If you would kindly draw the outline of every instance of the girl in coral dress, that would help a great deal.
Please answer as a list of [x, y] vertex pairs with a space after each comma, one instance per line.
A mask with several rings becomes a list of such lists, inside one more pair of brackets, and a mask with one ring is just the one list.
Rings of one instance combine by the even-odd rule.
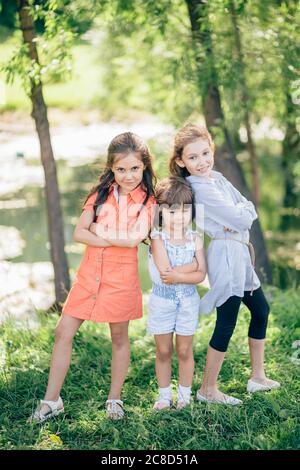
[[87, 246], [72, 287], [64, 305], [61, 317], [56, 328], [56, 334], [47, 389], [45, 396], [29, 420], [41, 422], [62, 412], [64, 408], [60, 393], [66, 374], [69, 368], [72, 350], [72, 340], [84, 320], [109, 323], [112, 343], [111, 386], [106, 404], [107, 416], [113, 419], [119, 419], [124, 417], [123, 403], [120, 398], [123, 384], [127, 374], [130, 358], [128, 331], [129, 320], [142, 318], [142, 294], [138, 271], [138, 244], [148, 237], [154, 214], [155, 201], [153, 188], [154, 178], [151, 162], [152, 158], [146, 144], [135, 134], [128, 132], [116, 136], [109, 145], [105, 172], [101, 175], [99, 183], [88, 195], [74, 233], [74, 240]]

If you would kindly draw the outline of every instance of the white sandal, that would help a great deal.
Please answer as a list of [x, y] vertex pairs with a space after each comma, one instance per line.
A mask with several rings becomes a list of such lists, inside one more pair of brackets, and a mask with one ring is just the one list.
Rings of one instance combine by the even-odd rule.
[[227, 395], [223, 394], [224, 398], [224, 400], [210, 399], [206, 397], [199, 393], [199, 391], [198, 391], [196, 396], [198, 401], [201, 402], [212, 403], [216, 404], [233, 405], [233, 406], [242, 404], [242, 401], [234, 397]]
[[183, 393], [181, 392], [180, 388], [178, 388], [177, 403], [177, 407], [176, 405], [177, 410], [180, 410], [190, 405], [192, 400], [192, 397], [190, 392], [189, 394]]
[[123, 401], [122, 401], [118, 399], [108, 399], [106, 402], [106, 413], [109, 418], [114, 420], [123, 419], [124, 417]]
[[[34, 413], [31, 415], [27, 421], [29, 423], [35, 422], [42, 423], [47, 420], [58, 415], [63, 412], [64, 412], [64, 406], [61, 397], [56, 401], [42, 400], [41, 399], [39, 405], [36, 409]], [[49, 412], [48, 412], [44, 414], [41, 413], [41, 409], [43, 405], [47, 405], [49, 408]]]
[[279, 382], [275, 381], [272, 381], [272, 383], [266, 384], [262, 384], [252, 379], [249, 379], [247, 385], [247, 390], [249, 393], [253, 393], [259, 391], [268, 391], [270, 390], [279, 388], [281, 386]]
[[169, 409], [172, 407], [172, 403], [173, 404], [171, 399], [163, 398], [159, 397], [159, 399], [155, 402], [153, 406], [153, 410], [160, 410]]
[[177, 410], [180, 410], [187, 407], [187, 406], [191, 405], [191, 399], [187, 400], [181, 398], [177, 400], [177, 407], [176, 405]]

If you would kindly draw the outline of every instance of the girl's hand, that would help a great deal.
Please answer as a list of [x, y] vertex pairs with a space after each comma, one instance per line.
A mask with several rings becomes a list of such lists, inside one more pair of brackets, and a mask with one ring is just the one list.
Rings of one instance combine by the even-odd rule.
[[159, 274], [161, 274], [160, 276], [163, 283], [168, 284], [175, 284], [179, 282], [179, 279], [180, 275], [178, 272], [171, 268], [171, 269], [163, 271]]
[[92, 223], [89, 229], [89, 231], [102, 238], [105, 238], [112, 235], [113, 231], [108, 229], [109, 228], [105, 227], [99, 223]]
[[234, 230], [227, 227], [224, 227], [224, 231], [227, 232], [234, 233], [238, 233], [238, 232]]
[[192, 261], [192, 265], [194, 269], [192, 270], [194, 271], [198, 270], [198, 266], [199, 266], [198, 262], [195, 256], [194, 256]]
[[97, 232], [97, 228], [99, 224], [95, 223], [92, 223], [89, 228], [89, 231], [95, 234], [95, 235], [99, 234]]

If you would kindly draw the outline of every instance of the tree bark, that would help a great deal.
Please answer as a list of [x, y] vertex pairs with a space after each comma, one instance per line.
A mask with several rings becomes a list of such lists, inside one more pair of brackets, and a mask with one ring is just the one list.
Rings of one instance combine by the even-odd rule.
[[[218, 146], [215, 155], [215, 162], [216, 168], [224, 174], [237, 188], [246, 198], [252, 200], [252, 196], [245, 179], [240, 165], [236, 157], [226, 125], [222, 108], [216, 69], [214, 63], [214, 57], [212, 45], [211, 32], [209, 27], [207, 10], [208, 6], [207, 2], [203, 0], [185, 0], [187, 5], [191, 26], [192, 36], [195, 52], [195, 57], [199, 80], [198, 79], [199, 89], [201, 94], [206, 125], [213, 135], [218, 137], [222, 136], [222, 144]], [[265, 242], [259, 219], [253, 223], [250, 235], [256, 250], [256, 269], [261, 281], [271, 283], [272, 281], [272, 273]], [[204, 84], [203, 74], [205, 74], [206, 79]]]
[[[56, 301], [58, 304], [64, 301], [67, 295], [70, 285], [68, 266], [67, 259], [64, 249], [64, 237], [62, 213], [60, 203], [60, 196], [57, 177], [56, 166], [53, 154], [50, 135], [49, 124], [47, 114], [47, 108], [43, 96], [42, 82], [35, 83], [32, 79], [30, 97], [32, 104], [32, 116], [35, 122], [36, 130], [38, 135], [40, 147], [41, 159], [45, 175], [45, 187], [49, 238], [50, 242], [51, 258], [54, 268], [55, 290]], [[24, 43], [28, 46], [28, 53], [30, 60], [39, 63], [38, 54], [35, 41], [35, 32], [33, 19], [31, 15], [29, 1], [27, 0], [18, 0], [20, 26], [22, 31]]]
[[296, 229], [300, 227], [299, 216], [293, 215], [293, 211], [297, 210], [299, 201], [299, 193], [296, 188], [296, 183], [294, 173], [294, 167], [299, 159], [300, 149], [300, 137], [296, 127], [296, 106], [293, 102], [287, 86], [286, 97], [286, 130], [283, 145], [282, 165], [284, 178], [284, 185], [283, 208], [285, 211], [281, 218], [281, 229], [285, 231], [293, 228]]
[[237, 72], [241, 89], [242, 100], [242, 104], [244, 112], [244, 123], [246, 128], [247, 140], [247, 148], [250, 156], [250, 160], [252, 179], [252, 191], [255, 204], [258, 207], [260, 200], [260, 191], [256, 150], [252, 134], [250, 119], [249, 100], [249, 94], [246, 80], [244, 56], [243, 52], [237, 15], [235, 7], [234, 0], [229, 0], [229, 6], [233, 29], [238, 61], [238, 65]]
[[[292, 82], [297, 79], [296, 72], [290, 70], [287, 66], [291, 61], [290, 51], [294, 49], [293, 37], [289, 37], [284, 31], [279, 30], [279, 41], [281, 49], [282, 60], [281, 64], [283, 84], [283, 89], [285, 96], [285, 135], [282, 146], [282, 164], [284, 183], [283, 206], [284, 213], [281, 217], [280, 228], [284, 231], [292, 229], [298, 229], [300, 225], [299, 215], [293, 212], [299, 210], [299, 189], [297, 189], [296, 179], [294, 173], [295, 166], [299, 159], [300, 149], [300, 136], [297, 127], [297, 104], [293, 102], [292, 92], [290, 88]], [[279, 1], [280, 7], [284, 2], [284, 13], [283, 17], [285, 22], [289, 23], [292, 19], [296, 18], [298, 4], [295, 0], [285, 2]]]

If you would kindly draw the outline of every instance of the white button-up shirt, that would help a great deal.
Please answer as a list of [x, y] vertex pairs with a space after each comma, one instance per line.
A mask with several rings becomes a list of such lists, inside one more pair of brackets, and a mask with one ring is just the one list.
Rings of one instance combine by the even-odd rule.
[[[219, 307], [231, 296], [244, 297], [244, 291], [260, 288], [260, 282], [252, 264], [248, 246], [242, 242], [249, 243], [249, 230], [257, 215], [253, 203], [245, 198], [221, 173], [213, 170], [209, 176], [191, 176], [185, 177], [192, 187], [196, 204], [203, 204], [204, 212], [196, 210], [196, 225], [211, 238], [222, 238], [222, 240], [212, 240], [209, 245], [207, 253], [208, 274], [210, 289], [200, 301], [200, 313], [206, 314], [211, 312], [215, 307]], [[224, 231], [225, 226], [235, 232], [228, 232]]]

